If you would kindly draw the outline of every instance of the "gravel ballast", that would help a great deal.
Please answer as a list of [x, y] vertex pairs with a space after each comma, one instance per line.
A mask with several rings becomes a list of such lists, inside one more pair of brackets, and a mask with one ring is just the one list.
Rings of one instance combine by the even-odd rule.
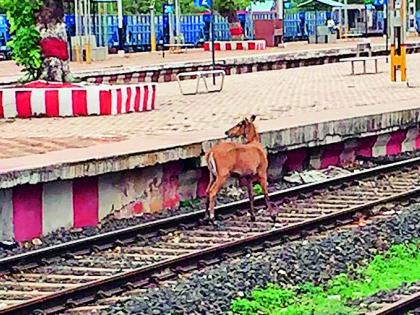
[[375, 220], [366, 226], [340, 232], [334, 231], [324, 238], [312, 240], [297, 241], [270, 249], [260, 253], [253, 253], [235, 260], [225, 262], [218, 266], [193, 273], [186, 279], [169, 288], [151, 289], [145, 294], [115, 305], [109, 310], [105, 310], [107, 314], [226, 314], [233, 299], [246, 296], [257, 286], [264, 287], [269, 283], [276, 283], [283, 287], [299, 284], [308, 281], [316, 283], [324, 282], [333, 276], [343, 272], [350, 273], [360, 265], [365, 265], [378, 253], [386, 250], [392, 245], [412, 240], [420, 236], [420, 203], [415, 203], [400, 213], [388, 218]]

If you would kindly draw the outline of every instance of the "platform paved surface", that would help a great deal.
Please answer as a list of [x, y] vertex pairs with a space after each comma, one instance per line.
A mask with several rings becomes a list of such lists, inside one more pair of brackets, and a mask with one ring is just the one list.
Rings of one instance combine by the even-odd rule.
[[[188, 53], [178, 54], [165, 53], [165, 58], [163, 58], [161, 52], [149, 53], [134, 53], [126, 54], [123, 59], [117, 55], [109, 55], [108, 59], [104, 61], [94, 62], [90, 64], [83, 64], [75, 62], [70, 63], [72, 71], [78, 72], [113, 69], [120, 70], [125, 67], [136, 66], [146, 66], [162, 64], [167, 64], [183, 62], [200, 61], [211, 61], [211, 53], [203, 51], [203, 49], [190, 49]], [[306, 42], [297, 42], [287, 43], [284, 48], [268, 48], [263, 51], [220, 51], [216, 52], [216, 58], [236, 57], [241, 56], [260, 55], [274, 53], [285, 53], [338, 48], [344, 48], [355, 47], [357, 42], [364, 41], [361, 37], [356, 39], [340, 40], [333, 44], [309, 44]], [[20, 75], [20, 69], [11, 61], [0, 62], [0, 81], [10, 77], [15, 77]], [[376, 37], [368, 39], [374, 44], [385, 44], [383, 37]], [[420, 38], [410, 38], [408, 42], [420, 41]]]
[[161, 135], [162, 142], [176, 144], [181, 138], [185, 140], [185, 132], [193, 137], [198, 134], [214, 134], [215, 129], [220, 133], [246, 115], [255, 114], [266, 124], [272, 121], [278, 128], [320, 120], [328, 120], [401, 109], [420, 107], [420, 55], [408, 55], [408, 76], [411, 89], [404, 83], [390, 83], [389, 66], [383, 59], [379, 64], [380, 74], [350, 76], [350, 65], [343, 63], [230, 76], [226, 78], [225, 88], [222, 93], [182, 96], [175, 82], [158, 84], [157, 109], [153, 112], [129, 114], [117, 116], [67, 118], [40, 118], [28, 120], [0, 121], [0, 159], [4, 159], [77, 147], [87, 147], [98, 144], [129, 139], [150, 142], [150, 138], [159, 140], [151, 135]]

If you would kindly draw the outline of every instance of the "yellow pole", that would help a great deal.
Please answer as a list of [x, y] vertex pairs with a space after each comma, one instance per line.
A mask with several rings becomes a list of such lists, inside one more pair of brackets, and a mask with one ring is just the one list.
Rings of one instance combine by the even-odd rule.
[[79, 35], [80, 37], [79, 30], [79, 0], [75, 0], [75, 43], [76, 41], [75, 47], [76, 61], [80, 63], [81, 61], [80, 49], [79, 40]]
[[150, 8], [150, 29], [151, 31], [150, 36], [151, 52], [156, 52], [156, 40], [155, 21], [155, 12], [154, 1], [152, 1]]
[[390, 9], [392, 13], [390, 17], [392, 39], [393, 41], [391, 45], [390, 55], [391, 59], [391, 81], [396, 81], [396, 72], [400, 70], [401, 77], [401, 81], [406, 81], [407, 77], [406, 60], [406, 48], [405, 44], [406, 22], [406, 0], [392, 0]]
[[87, 27], [87, 36], [86, 55], [86, 61], [89, 65], [91, 62], [92, 46], [91, 39], [91, 35], [90, 37], [91, 31], [91, 15], [90, 0], [86, 0], [87, 6], [87, 22], [88, 20]]

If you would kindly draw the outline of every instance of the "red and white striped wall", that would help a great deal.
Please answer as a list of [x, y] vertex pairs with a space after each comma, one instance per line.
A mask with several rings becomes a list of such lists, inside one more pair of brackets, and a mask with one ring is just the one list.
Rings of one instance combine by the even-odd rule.
[[95, 226], [98, 222], [98, 194], [97, 177], [77, 179], [71, 181], [59, 181], [41, 184], [16, 186], [12, 189], [3, 190], [0, 196], [0, 201], [2, 208], [0, 214], [2, 223], [0, 234], [5, 239], [13, 238], [18, 241], [30, 240], [62, 227], [66, 228], [75, 227]]
[[333, 165], [336, 166], [344, 165], [355, 161], [356, 156], [373, 157], [390, 156], [405, 152], [415, 151], [420, 149], [420, 128], [417, 127], [406, 130], [400, 130], [385, 134], [347, 140], [342, 142], [314, 148], [301, 148], [289, 151], [281, 155], [270, 158], [270, 168], [269, 173], [274, 178], [278, 178], [280, 174], [284, 171], [288, 172], [293, 171], [301, 171], [309, 166], [314, 169], [322, 169]]
[[[214, 47], [216, 51], [242, 50], [265, 50], [266, 48], [266, 41], [264, 40], [251, 40], [247, 41], [217, 41], [214, 43]], [[212, 42], [205, 42], [204, 45], [204, 50], [206, 51], [210, 51], [212, 46]]]
[[44, 117], [64, 117], [98, 115], [114, 115], [132, 112], [136, 112], [149, 111], [155, 109], [156, 89], [156, 84], [136, 84], [134, 85], [114, 85], [57, 87], [39, 88], [23, 87], [25, 88], [8, 88], [0, 89], [0, 118], [26, 118], [43, 116]]
[[389, 133], [356, 139], [352, 139], [339, 143], [329, 145], [322, 147], [318, 156], [310, 159], [310, 167], [321, 169], [333, 165], [344, 165], [347, 163], [354, 161], [356, 156], [371, 157], [392, 156], [404, 152], [414, 151], [420, 149], [420, 129], [416, 127], [408, 130], [400, 130]]
[[[183, 161], [179, 160], [160, 165], [132, 170], [128, 172], [113, 173], [71, 180], [50, 182], [31, 185], [23, 185], [8, 189], [0, 189], [0, 240], [16, 239], [18, 241], [30, 240], [60, 228], [95, 226], [110, 213], [117, 210], [124, 216], [138, 215], [145, 212], [154, 213], [169, 208], [176, 208], [180, 201], [204, 196], [209, 179], [207, 170], [203, 168], [183, 172]], [[279, 177], [282, 171], [301, 171], [309, 165], [316, 168], [325, 168], [331, 165], [340, 165], [354, 161], [356, 156], [374, 157], [394, 155], [403, 152], [420, 150], [420, 127], [380, 135], [348, 140], [316, 148], [300, 148], [281, 154], [270, 156], [270, 174]]]

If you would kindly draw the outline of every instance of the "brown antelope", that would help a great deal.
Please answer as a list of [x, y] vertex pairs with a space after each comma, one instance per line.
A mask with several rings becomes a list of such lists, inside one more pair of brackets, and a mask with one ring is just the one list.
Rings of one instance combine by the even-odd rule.
[[266, 204], [270, 212], [271, 217], [275, 220], [274, 210], [269, 200], [267, 184], [267, 174], [268, 162], [266, 153], [260, 142], [260, 139], [254, 124], [256, 116], [252, 115], [250, 119], [246, 118], [236, 125], [225, 132], [228, 137], [236, 137], [243, 136], [246, 140], [245, 144], [226, 142], [220, 143], [211, 148], [206, 155], [206, 159], [210, 175], [210, 179], [207, 191], [208, 198], [206, 216], [214, 223], [214, 209], [217, 194], [227, 180], [231, 176], [239, 176], [241, 183], [245, 183], [247, 187], [249, 196], [251, 221], [255, 221], [255, 216], [253, 200], [253, 182], [258, 181], [262, 188]]

